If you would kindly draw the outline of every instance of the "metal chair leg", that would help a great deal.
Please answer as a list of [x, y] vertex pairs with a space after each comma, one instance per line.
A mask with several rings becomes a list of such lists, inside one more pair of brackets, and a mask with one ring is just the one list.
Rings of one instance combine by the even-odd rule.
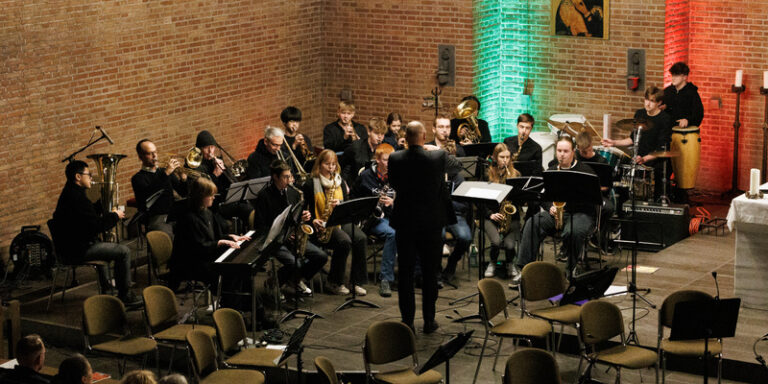
[[500, 353], [502, 345], [504, 339], [503, 337], [499, 337], [499, 340], [496, 353], [495, 355], [494, 362], [493, 366], [492, 371], [496, 372], [496, 368], [498, 357]]
[[489, 335], [486, 331], [486, 336], [484, 339], [480, 355], [474, 376], [473, 382], [471, 383], [475, 384], [476, 383], [483, 357], [484, 357], [484, 351], [486, 347]]
[[49, 295], [48, 302], [46, 307], [46, 311], [50, 310], [51, 303], [55, 292], [56, 283], [59, 271], [60, 266], [54, 266], [53, 268], [53, 272], [51, 286], [51, 290]]

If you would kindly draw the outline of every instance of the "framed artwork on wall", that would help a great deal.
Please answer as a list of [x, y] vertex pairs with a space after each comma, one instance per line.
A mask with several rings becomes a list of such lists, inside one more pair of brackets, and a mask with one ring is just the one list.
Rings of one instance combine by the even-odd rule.
[[569, 36], [599, 38], [607, 39], [609, 27], [609, 0], [551, 0], [550, 34], [558, 36]]

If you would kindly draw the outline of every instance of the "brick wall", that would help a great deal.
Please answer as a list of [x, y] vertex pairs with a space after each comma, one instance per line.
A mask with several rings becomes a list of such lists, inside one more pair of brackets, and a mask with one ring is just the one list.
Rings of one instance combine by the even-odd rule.
[[129, 178], [140, 167], [134, 151], [135, 143], [144, 136], [155, 140], [161, 153], [184, 152], [193, 144], [197, 132], [207, 128], [230, 153], [242, 159], [252, 151], [266, 123], [279, 124], [279, 112], [290, 103], [302, 107], [307, 126], [320, 125], [322, 108], [321, 77], [322, 43], [322, 1], [241, 0], [237, 1], [107, 1], [61, 0], [30, 3], [22, 0], [0, 0], [0, 127], [4, 144], [0, 150], [0, 189], [5, 197], [0, 200], [0, 254], [5, 259], [8, 245], [22, 225], [43, 224], [51, 216], [64, 181], [62, 158], [86, 143], [95, 125], [101, 125], [117, 143], [110, 147], [103, 141], [77, 157], [105, 151], [129, 155], [119, 165], [120, 200], [132, 195]]

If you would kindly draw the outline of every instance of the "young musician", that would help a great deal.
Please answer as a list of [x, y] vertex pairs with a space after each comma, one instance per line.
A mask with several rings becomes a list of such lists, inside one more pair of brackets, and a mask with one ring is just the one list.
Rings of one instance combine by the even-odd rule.
[[274, 161], [286, 159], [289, 157], [282, 149], [285, 138], [285, 134], [283, 130], [277, 127], [267, 126], [264, 132], [264, 138], [258, 142], [257, 146], [247, 159], [248, 165], [246, 169], [246, 174], [248, 179], [270, 176], [270, 166]]
[[[477, 104], [478, 108], [473, 114], [477, 121], [479, 131], [481, 135], [480, 142], [491, 142], [492, 140], [488, 124], [485, 120], [477, 118], [481, 105], [479, 100], [473, 95], [469, 95], [462, 98], [461, 102], [469, 100], [474, 100]], [[462, 142], [458, 136], [458, 127], [463, 123], [467, 123], [467, 119], [460, 119], [456, 118], [451, 120], [451, 128], [450, 139], [461, 145], [471, 144], [472, 143], [466, 140]]]
[[[78, 160], [73, 160], [65, 167], [66, 183], [61, 193], [53, 216], [55, 229], [59, 243], [58, 253], [72, 257], [68, 262], [75, 264], [93, 260], [114, 261], [115, 280], [118, 291], [118, 296], [126, 306], [140, 304], [140, 299], [130, 290], [131, 280], [131, 252], [129, 248], [121, 244], [110, 242], [101, 242], [96, 239], [99, 234], [115, 227], [119, 220], [125, 217], [125, 213], [116, 208], [106, 214], [102, 214], [87, 197], [86, 190], [92, 187], [92, 174], [85, 162]], [[104, 290], [111, 285], [109, 281], [106, 266], [98, 266], [98, 273], [100, 285]]]
[[[660, 107], [662, 103], [663, 91], [652, 85], [646, 89], [644, 96], [644, 108], [637, 110], [634, 116], [634, 120], [646, 126], [641, 130], [637, 152], [633, 160], [638, 164], [642, 164], [654, 168], [655, 187], [654, 198], [656, 199], [662, 194], [664, 180], [663, 165], [666, 159], [657, 159], [652, 153], [656, 151], [662, 151], [669, 148], [672, 126], [672, 118], [664, 111]], [[638, 133], [636, 128], [628, 138], [617, 140], [603, 139], [602, 144], [607, 147], [616, 146], [633, 146]], [[671, 166], [667, 165], [667, 179], [671, 170]]]
[[[516, 264], [518, 270], [522, 270], [525, 265], [535, 260], [541, 241], [545, 236], [554, 234], [556, 230], [555, 217], [557, 210], [551, 201], [542, 204], [543, 211], [537, 213], [526, 221], [523, 229], [518, 257]], [[563, 247], [574, 250], [576, 254], [580, 254], [585, 238], [594, 225], [595, 221], [595, 208], [590, 205], [577, 205], [567, 204], [564, 208], [562, 233]], [[558, 163], [549, 168], [549, 170], [570, 170], [594, 175], [594, 171], [587, 165], [575, 159], [573, 142], [570, 136], [561, 136], [556, 143], [556, 154]], [[519, 284], [521, 274], [516, 274], [512, 280], [512, 284]], [[572, 258], [569, 259], [568, 269], [572, 268]], [[570, 252], [566, 252], [571, 256]]]
[[[440, 281], [455, 285], [455, 273], [457, 265], [463, 256], [469, 249], [472, 242], [472, 233], [467, 221], [471, 207], [467, 202], [451, 199], [453, 211], [456, 218], [456, 223], [445, 225], [442, 236], [445, 241], [447, 231], [452, 234], [454, 239], [454, 247], [448, 257], [445, 267], [441, 270]], [[449, 168], [448, 171], [450, 189], [451, 194], [464, 180], [459, 168]], [[442, 122], [438, 123], [436, 118], [435, 126], [442, 125], [442, 130], [441, 135], [445, 132], [445, 136], [440, 136], [447, 138], [450, 127], [449, 118], [439, 116]], [[463, 150], [461, 146], [449, 145], [444, 148], [450, 156], [455, 156], [458, 151]], [[435, 144], [439, 140], [435, 132], [436, 137]]]
[[314, 151], [311, 140], [309, 137], [299, 133], [300, 125], [302, 118], [302, 111], [296, 107], [288, 106], [281, 113], [280, 118], [284, 125], [285, 139], [286, 144], [290, 146], [299, 162], [303, 166], [307, 159], [307, 156], [314, 153]]
[[505, 138], [503, 141], [507, 146], [511, 154], [515, 157], [514, 161], [534, 161], [534, 175], [540, 176], [541, 172], [542, 156], [542, 149], [540, 145], [530, 138], [531, 133], [535, 122], [533, 116], [527, 113], [523, 113], [518, 116], [517, 123], [518, 135]]
[[608, 164], [608, 161], [602, 156], [596, 153], [592, 145], [592, 138], [589, 132], [585, 131], [579, 133], [576, 137], [574, 141], [577, 147], [576, 158], [577, 160], [587, 162], [593, 162], [597, 163]]
[[404, 149], [401, 142], [403, 140], [399, 138], [399, 133], [403, 124], [403, 118], [399, 113], [395, 112], [391, 112], [387, 117], [386, 121], [388, 128], [388, 130], [382, 142], [390, 144], [395, 150]]
[[370, 121], [367, 130], [367, 138], [358, 140], [352, 143], [345, 151], [341, 159], [342, 177], [348, 184], [353, 185], [360, 171], [372, 160], [375, 148], [380, 144], [384, 136], [387, 131], [387, 127], [384, 120], [375, 116]]
[[[290, 166], [283, 161], [277, 160], [272, 163], [270, 170], [272, 182], [260, 191], [254, 203], [254, 228], [258, 234], [268, 234], [274, 220], [286, 207], [299, 203], [300, 199], [299, 190], [292, 185], [293, 179]], [[305, 247], [304, 260], [297, 264], [296, 247], [289, 248], [289, 244], [284, 244], [275, 252], [274, 257], [283, 265], [277, 272], [279, 282], [288, 287], [294, 287], [294, 279], [298, 276], [298, 288], [300, 294], [311, 294], [312, 292], [306, 284], [325, 264], [328, 258], [327, 254], [321, 249], [307, 240]], [[310, 211], [304, 210], [301, 216], [302, 222], [308, 222], [311, 218]], [[290, 241], [296, 242], [295, 234]]]
[[362, 230], [355, 224], [348, 224], [327, 228], [325, 224], [333, 209], [344, 200], [348, 199], [349, 188], [339, 174], [339, 166], [337, 156], [333, 150], [326, 149], [319, 154], [311, 172], [311, 177], [306, 183], [303, 188], [305, 200], [312, 218], [312, 223], [315, 228], [315, 240], [320, 241], [323, 236], [330, 236], [327, 244], [333, 251], [328, 279], [329, 285], [325, 288], [333, 294], [346, 295], [350, 291], [344, 286], [345, 278], [346, 261], [351, 249], [352, 259], [350, 273], [356, 294], [362, 296], [368, 293], [361, 285], [366, 278], [366, 237]]
[[426, 130], [421, 122], [413, 121], [406, 126], [406, 137], [408, 149], [393, 153], [388, 162], [390, 184], [397, 192], [397, 202], [394, 206], [390, 224], [396, 231], [396, 237], [399, 271], [398, 295], [402, 322], [414, 329], [415, 306], [414, 287], [414, 268], [417, 258], [420, 263], [423, 277], [422, 294], [422, 309], [425, 333], [434, 333], [439, 327], [435, 320], [435, 304], [437, 297], [437, 269], [441, 261], [442, 237], [442, 229], [455, 220], [445, 183], [447, 170], [448, 156], [446, 152], [441, 150], [427, 151], [424, 145], [426, 138]]
[[370, 218], [373, 222], [368, 233], [385, 240], [382, 254], [380, 278], [381, 280], [379, 292], [382, 297], [391, 297], [391, 285], [394, 281], [394, 268], [397, 250], [395, 239], [395, 232], [389, 224], [394, 200], [394, 192], [389, 185], [388, 178], [388, 161], [390, 155], [395, 149], [387, 143], [382, 143], [376, 149], [374, 155], [375, 164], [370, 168], [364, 170], [358, 178], [352, 192], [352, 197], [360, 197], [379, 196], [380, 217]]
[[217, 213], [211, 210], [217, 190], [216, 185], [206, 177], [198, 177], [190, 186], [189, 200], [187, 210], [177, 219], [172, 255], [168, 265], [171, 272], [170, 285], [172, 289], [178, 287], [181, 281], [192, 279], [215, 285], [218, 276], [210, 270], [209, 265], [228, 248], [240, 249], [236, 242], [250, 240], [248, 236], [240, 236], [233, 234], [226, 235], [227, 225], [222, 217]]
[[368, 138], [366, 129], [363, 125], [353, 121], [355, 113], [355, 106], [350, 102], [340, 101], [338, 109], [338, 120], [325, 126], [323, 130], [323, 144], [325, 149], [329, 149], [335, 152], [343, 152], [355, 140]]
[[664, 89], [663, 102], [666, 111], [679, 128], [685, 128], [691, 126], [698, 127], [702, 122], [704, 115], [703, 105], [697, 87], [693, 84], [688, 82], [688, 78], [690, 71], [689, 67], [683, 62], [677, 62], [671, 66], [669, 70], [671, 77], [671, 84]]
[[445, 150], [454, 156], [461, 157], [465, 157], [465, 151], [461, 146], [457, 146], [455, 141], [449, 138], [451, 131], [451, 122], [449, 114], [442, 112], [437, 114], [433, 121], [433, 129], [432, 129], [434, 140], [426, 145], [434, 145], [440, 149]]
[[[169, 236], [173, 237], [173, 225], [166, 222], [169, 213], [174, 200], [174, 192], [183, 197], [187, 195], [187, 174], [182, 172], [178, 177], [174, 171], [183, 165], [177, 158], [170, 158], [165, 167], [158, 167], [158, 156], [155, 144], [147, 139], [141, 139], [136, 146], [136, 152], [142, 164], [141, 170], [132, 176], [131, 183], [140, 212], [144, 212], [148, 216], [146, 221], [148, 231], [159, 230], [166, 232]], [[147, 202], [149, 198], [159, 192], [161, 192], [152, 203], [151, 207], [147, 208]]]
[[[515, 256], [515, 246], [519, 237], [520, 223], [519, 214], [516, 212], [512, 214], [501, 212], [501, 208], [495, 211], [490, 211], [486, 208], [484, 214], [486, 218], [484, 222], [484, 228], [486, 236], [491, 244], [490, 257], [490, 261], [484, 273], [484, 277], [493, 277], [496, 272], [495, 268], [501, 248], [505, 250], [505, 258], [506, 262], [511, 264]], [[494, 148], [492, 155], [492, 164], [487, 171], [488, 182], [495, 183], [505, 184], [507, 178], [518, 177], [519, 173], [510, 163], [510, 152], [505, 144], [501, 143]], [[500, 225], [508, 226], [504, 234], [500, 233]]]

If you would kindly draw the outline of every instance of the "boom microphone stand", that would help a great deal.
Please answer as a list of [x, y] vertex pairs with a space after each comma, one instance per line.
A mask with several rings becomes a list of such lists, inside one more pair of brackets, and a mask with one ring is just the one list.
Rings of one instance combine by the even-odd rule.
[[103, 134], [97, 139], [93, 141], [93, 134], [87, 144], [71, 154], [60, 161], [63, 162], [69, 162], [73, 161], [76, 155], [82, 152], [86, 149], [95, 144], [105, 138], [111, 145], [115, 143], [110, 137], [99, 125], [94, 128]]

